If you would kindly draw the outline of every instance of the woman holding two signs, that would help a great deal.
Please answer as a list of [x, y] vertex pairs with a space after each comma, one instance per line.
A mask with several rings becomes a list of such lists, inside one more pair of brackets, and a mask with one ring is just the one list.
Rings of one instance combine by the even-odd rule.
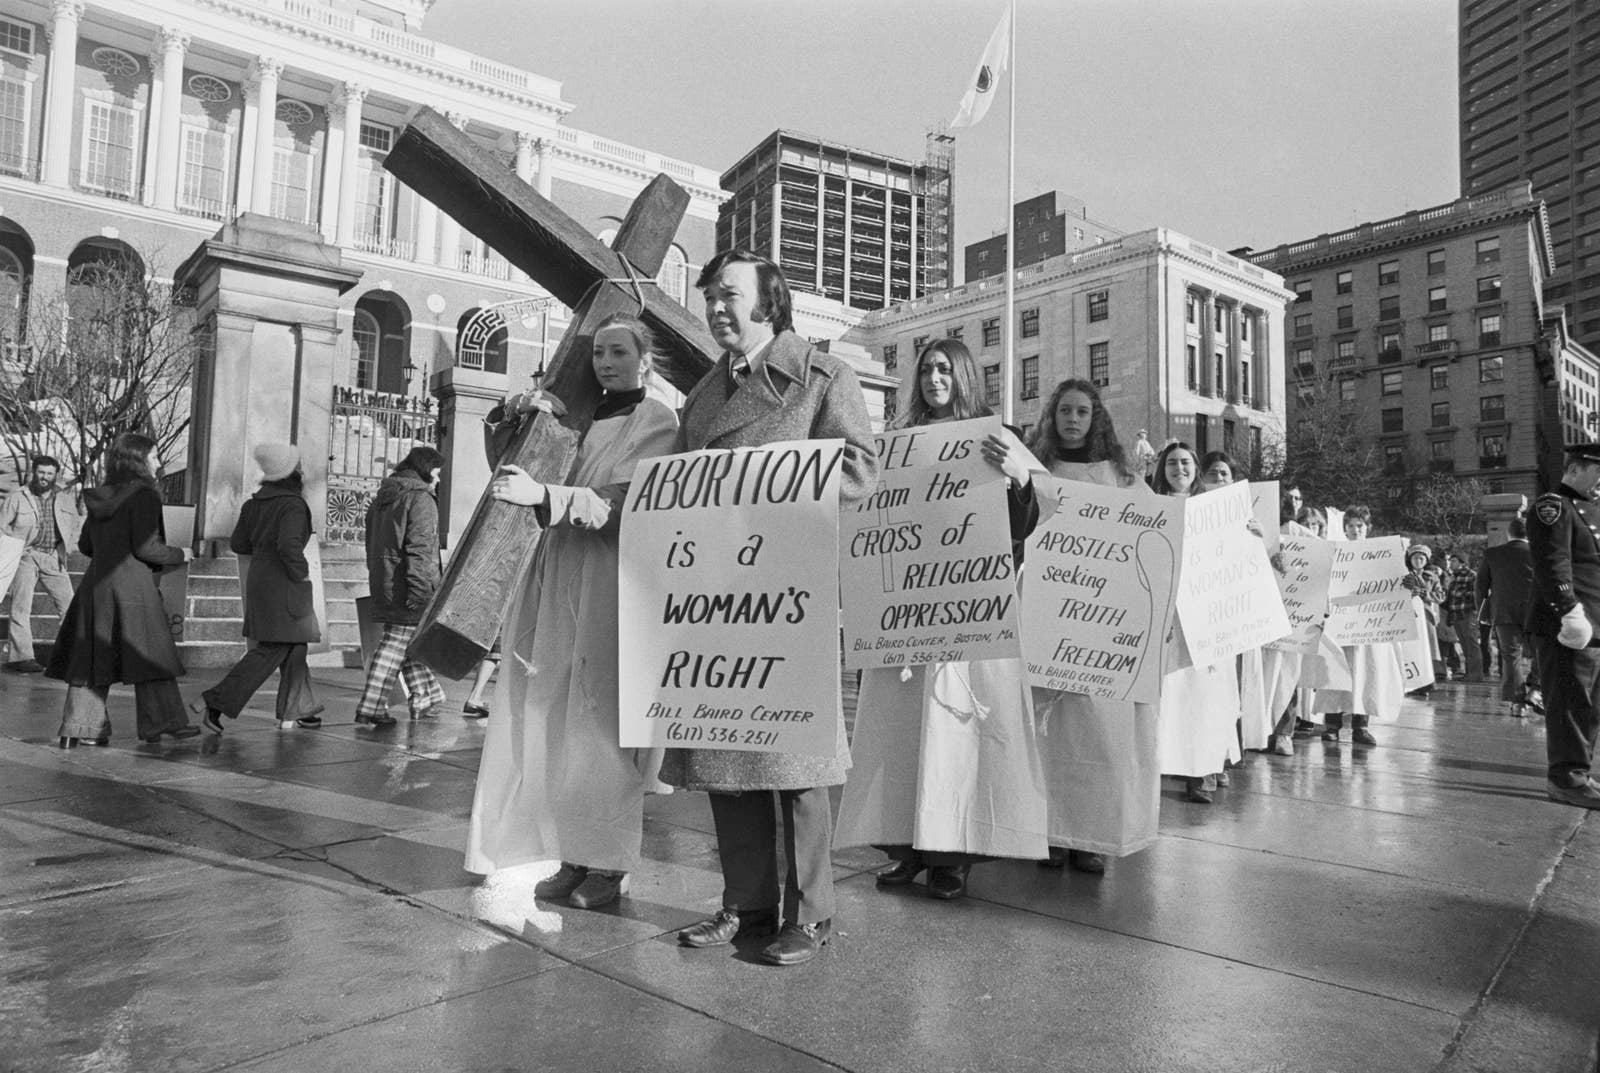
[[[963, 897], [971, 864], [1000, 857], [1038, 859], [1046, 856], [1046, 808], [1032, 703], [1024, 666], [1020, 658], [935, 663], [908, 668], [883, 667], [863, 670], [852, 751], [855, 765], [844, 789], [834, 846], [873, 844], [897, 862], [876, 876], [880, 888], [907, 887], [926, 869], [928, 894], [943, 901]], [[958, 340], [942, 338], [920, 353], [902, 428], [990, 416], [979, 390], [980, 374], [968, 348]], [[1030, 479], [1038, 464], [1008, 428], [981, 443], [982, 456], [1005, 476], [1014, 556], [1020, 563], [1021, 543], [1038, 521]]]

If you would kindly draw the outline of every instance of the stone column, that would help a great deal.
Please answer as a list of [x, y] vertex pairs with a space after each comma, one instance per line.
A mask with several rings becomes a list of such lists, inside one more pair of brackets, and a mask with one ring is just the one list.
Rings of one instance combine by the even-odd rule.
[[241, 86], [244, 105], [242, 115], [238, 172], [235, 178], [233, 198], [236, 213], [249, 210], [255, 164], [256, 134], [258, 115], [258, 96], [256, 83], [247, 75]]
[[418, 208], [416, 240], [416, 260], [425, 264], [436, 264], [438, 260], [437, 245], [440, 220], [440, 212], [432, 202], [418, 195]]
[[1484, 494], [1477, 504], [1486, 517], [1487, 547], [1494, 547], [1507, 542], [1509, 522], [1515, 517], [1526, 514], [1527, 498], [1519, 493]]
[[257, 88], [257, 110], [250, 201], [250, 211], [263, 215], [272, 215], [272, 182], [274, 166], [274, 142], [278, 80], [283, 68], [281, 63], [271, 58], [263, 56], [256, 59], [254, 71]]
[[1217, 394], [1214, 382], [1215, 356], [1214, 321], [1215, 313], [1215, 298], [1212, 292], [1206, 291], [1200, 293], [1201, 324], [1200, 329], [1200, 363], [1198, 392], [1203, 395], [1213, 395]]
[[337, 220], [341, 183], [344, 136], [342, 109], [342, 88], [336, 87], [330, 94], [325, 108], [327, 132], [323, 156], [323, 171], [320, 190], [318, 228], [325, 241], [332, 242], [337, 238]]
[[150, 152], [156, 156], [152, 204], [157, 208], [170, 211], [176, 209], [176, 197], [182, 152], [180, 123], [184, 58], [191, 37], [178, 29], [163, 28], [160, 33], [161, 61], [159, 83], [159, 101], [152, 103], [152, 113], [159, 112], [152, 125], [158, 133]]
[[524, 182], [533, 185], [535, 177], [534, 170], [535, 166], [534, 159], [539, 140], [531, 131], [518, 131], [514, 133], [515, 147], [514, 170], [518, 178]]
[[204, 241], [174, 274], [176, 284], [194, 289], [198, 318], [215, 327], [214, 346], [197, 364], [192, 387], [189, 458], [190, 490], [198, 506], [197, 533], [203, 541], [228, 538], [240, 507], [259, 481], [250, 450], [267, 439], [299, 445], [308, 496], [319, 532], [324, 520], [335, 344], [338, 338], [338, 300], [360, 280], [361, 272], [342, 265], [338, 249], [322, 242], [313, 228], [247, 212]]
[[358, 163], [360, 127], [363, 103], [368, 90], [356, 83], [345, 83], [339, 98], [342, 114], [343, 138], [342, 142], [335, 240], [340, 247], [351, 247], [357, 238], [356, 221], [357, 187], [361, 180]]
[[539, 139], [536, 146], [537, 166], [537, 180], [536, 189], [543, 196], [547, 198], [552, 197], [553, 171], [553, 143], [548, 139]]
[[[454, 271], [462, 271], [461, 246], [461, 226], [445, 212], [440, 217], [438, 232], [439, 236], [438, 264]], [[446, 119], [458, 129], [464, 130], [467, 123], [467, 116], [457, 112], [446, 112]]]
[[452, 366], [430, 376], [429, 389], [439, 403], [443, 433], [441, 449], [445, 459], [438, 498], [441, 517], [441, 536], [448, 546], [453, 535], [464, 531], [490, 479], [490, 470], [484, 449], [484, 416], [509, 393], [509, 377], [505, 374]]
[[69, 186], [75, 99], [75, 68], [79, 21], [85, 9], [84, 0], [53, 0], [51, 20], [48, 30], [50, 44], [41, 181], [46, 184], [61, 187]]

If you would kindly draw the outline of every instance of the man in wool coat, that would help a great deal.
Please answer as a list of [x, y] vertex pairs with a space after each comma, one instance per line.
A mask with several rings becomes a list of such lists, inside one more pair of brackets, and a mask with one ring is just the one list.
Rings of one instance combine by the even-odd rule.
[[[811, 960], [829, 940], [834, 904], [831, 857], [832, 831], [828, 787], [842, 783], [850, 761], [841, 714], [836, 751], [832, 757], [709, 749], [668, 749], [660, 777], [683, 788], [709, 791], [724, 881], [723, 908], [713, 917], [679, 932], [682, 944], [701, 948], [729, 943], [738, 935], [767, 934], [782, 924], [776, 939], [761, 952], [765, 961], [783, 966]], [[842, 507], [866, 496], [876, 484], [877, 460], [861, 387], [851, 368], [794, 333], [790, 293], [780, 269], [769, 260], [739, 249], [719, 253], [706, 265], [695, 285], [705, 293], [707, 326], [726, 353], [686, 397], [676, 450], [755, 447], [774, 442], [812, 438], [845, 440], [840, 493]], [[787, 873], [781, 885], [778, 871], [779, 819], [787, 833]]]

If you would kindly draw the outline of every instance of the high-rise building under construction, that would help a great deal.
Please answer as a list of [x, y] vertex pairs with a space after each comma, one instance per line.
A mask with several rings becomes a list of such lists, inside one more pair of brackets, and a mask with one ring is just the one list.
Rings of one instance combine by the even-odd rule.
[[768, 136], [721, 176], [721, 186], [732, 195], [721, 207], [717, 225], [718, 248], [742, 247], [762, 254], [781, 264], [791, 287], [868, 310], [915, 298], [932, 288], [946, 288], [950, 281], [949, 153], [938, 161], [917, 163], [780, 130]]

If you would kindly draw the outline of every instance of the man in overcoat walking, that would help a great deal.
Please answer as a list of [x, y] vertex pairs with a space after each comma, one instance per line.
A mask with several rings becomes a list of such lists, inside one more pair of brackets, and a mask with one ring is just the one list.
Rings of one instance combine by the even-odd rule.
[[[836, 753], [830, 757], [708, 749], [668, 749], [660, 777], [682, 788], [709, 791], [724, 881], [723, 907], [714, 917], [679, 932], [680, 942], [696, 948], [730, 943], [737, 935], [769, 933], [781, 918], [781, 932], [761, 953], [768, 963], [788, 966], [811, 960], [829, 940], [834, 909], [831, 856], [832, 829], [828, 787], [843, 783], [850, 760], [841, 712]], [[877, 464], [863, 393], [854, 372], [842, 361], [810, 345], [793, 331], [790, 293], [780, 269], [769, 260], [739, 249], [719, 253], [705, 267], [695, 285], [705, 293], [707, 325], [726, 353], [687, 396], [675, 449], [680, 452], [709, 448], [733, 449], [801, 438], [845, 440], [840, 491], [842, 507], [866, 496], [876, 484]], [[788, 871], [780, 888], [778, 843], [781, 814]]]
[[1508, 541], [1486, 550], [1478, 576], [1476, 596], [1478, 603], [1489, 600], [1492, 625], [1499, 647], [1501, 668], [1500, 699], [1506, 703], [1509, 715], [1523, 718], [1529, 700], [1528, 691], [1537, 687], [1537, 676], [1529, 677], [1531, 648], [1525, 633], [1533, 584], [1533, 569], [1525, 521], [1517, 516], [1508, 524]]

